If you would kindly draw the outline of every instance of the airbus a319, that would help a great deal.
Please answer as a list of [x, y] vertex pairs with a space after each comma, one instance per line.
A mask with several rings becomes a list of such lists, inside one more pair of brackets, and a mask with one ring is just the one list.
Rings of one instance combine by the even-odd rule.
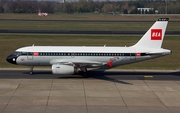
[[23, 65], [30, 66], [30, 74], [33, 74], [33, 67], [36, 66], [52, 66], [52, 73], [55, 74], [64, 74], [62, 75], [71, 74], [76, 74], [79, 72], [83, 72], [81, 73], [83, 77], [88, 77], [87, 70], [87, 68], [106, 68], [108, 69], [116, 66], [133, 63], [146, 60], [155, 58], [171, 54], [171, 50], [161, 48], [169, 18], [159, 18], [152, 26], [136, 44], [132, 46], [126, 47], [110, 47], [104, 46], [100, 47], [92, 46], [35, 46], [31, 46], [23, 47], [18, 49], [12, 54], [7, 57], [6, 60], [10, 63], [18, 65]]

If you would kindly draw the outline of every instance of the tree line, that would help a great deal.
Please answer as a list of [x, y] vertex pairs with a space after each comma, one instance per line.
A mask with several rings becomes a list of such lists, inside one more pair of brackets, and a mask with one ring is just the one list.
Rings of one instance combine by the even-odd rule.
[[[38, 13], [39, 11], [41, 12], [52, 13], [61, 12], [70, 14], [75, 13], [85, 13], [89, 12], [98, 13], [109, 13], [132, 14], [155, 14], [153, 13], [165, 14], [166, 12], [166, 4], [167, 4], [167, 13], [170, 14], [180, 14], [180, 0], [175, 0], [177, 1], [172, 0], [172, 1], [169, 0], [166, 2], [166, 0], [155, 0], [157, 1], [151, 0], [147, 0], [131, 1], [127, 1], [115, 2], [111, 1], [101, 2], [90, 0], [80, 0], [77, 2], [69, 2], [61, 3], [53, 1], [54, 2], [46, 1], [32, 1], [14, 0], [10, 1], [4, 0], [0, 0], [0, 13]], [[141, 10], [143, 11], [138, 10], [138, 8], [154, 8], [151, 10]], [[159, 12], [154, 12], [157, 11]]]

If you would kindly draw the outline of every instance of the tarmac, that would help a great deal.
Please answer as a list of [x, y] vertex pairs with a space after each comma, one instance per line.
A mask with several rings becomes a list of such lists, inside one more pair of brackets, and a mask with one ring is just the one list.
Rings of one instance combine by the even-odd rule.
[[90, 70], [89, 72], [90, 78], [83, 78], [77, 75], [55, 75], [51, 74], [51, 70], [35, 70], [33, 75], [28, 75], [28, 70], [24, 69], [0, 69], [0, 112], [3, 113], [180, 113], [180, 70], [118, 70], [114, 69], [106, 71], [98, 70]]

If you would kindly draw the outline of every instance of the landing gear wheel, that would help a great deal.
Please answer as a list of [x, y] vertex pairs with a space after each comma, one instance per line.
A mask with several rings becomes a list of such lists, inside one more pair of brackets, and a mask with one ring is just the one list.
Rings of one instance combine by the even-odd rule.
[[34, 66], [30, 66], [30, 70], [29, 74], [32, 75], [33, 74], [33, 70]]
[[33, 75], [33, 72], [31, 70], [29, 74], [32, 75]]
[[82, 78], [88, 78], [89, 77], [87, 72], [83, 72], [82, 76], [84, 77]]
[[88, 78], [89, 77], [87, 71], [87, 69], [85, 67], [81, 69], [82, 71], [82, 77], [84, 78]]

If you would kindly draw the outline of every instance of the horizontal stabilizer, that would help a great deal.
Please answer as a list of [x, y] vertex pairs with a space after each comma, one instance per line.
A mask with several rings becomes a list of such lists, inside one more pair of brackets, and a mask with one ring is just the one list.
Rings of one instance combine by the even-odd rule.
[[162, 49], [164, 50], [150, 52], [146, 53], [148, 55], [157, 55], [162, 54], [160, 55], [167, 54], [171, 54], [173, 52], [170, 50]]

